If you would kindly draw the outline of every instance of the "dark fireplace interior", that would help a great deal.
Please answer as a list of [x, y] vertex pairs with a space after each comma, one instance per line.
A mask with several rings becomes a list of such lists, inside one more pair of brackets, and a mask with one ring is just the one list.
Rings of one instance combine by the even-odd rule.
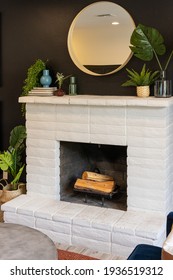
[[[65, 142], [60, 142], [60, 200], [67, 201], [77, 203], [87, 203], [88, 205], [92, 205], [123, 210], [127, 210], [127, 147], [125, 146], [104, 145], [96, 144]], [[86, 193], [76, 192], [74, 189], [74, 185], [77, 179], [82, 177], [83, 171], [89, 171], [99, 173], [113, 177], [118, 187], [118, 191], [111, 197], [107, 196], [102, 196], [99, 194], [88, 193], [86, 197]]]

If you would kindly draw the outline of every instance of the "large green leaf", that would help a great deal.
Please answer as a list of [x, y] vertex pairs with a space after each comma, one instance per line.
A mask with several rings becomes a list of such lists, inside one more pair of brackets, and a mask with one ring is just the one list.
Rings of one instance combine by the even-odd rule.
[[26, 130], [25, 126], [21, 125], [17, 126], [12, 130], [10, 134], [10, 138], [9, 143], [10, 141], [10, 146], [17, 150], [23, 143], [26, 137]]
[[25, 167], [25, 163], [18, 171], [18, 172], [14, 178], [11, 182], [11, 184], [15, 184], [19, 182], [21, 176], [24, 168]]
[[12, 163], [12, 158], [11, 154], [7, 151], [3, 152], [5, 153], [0, 154], [0, 169], [4, 171], [8, 171], [11, 166], [12, 166], [13, 162]]
[[130, 41], [131, 45], [130, 47], [135, 56], [142, 60], [147, 61], [153, 60], [152, 59], [154, 54], [155, 55], [161, 55], [165, 54], [166, 50], [166, 48], [164, 44], [164, 40], [162, 36], [157, 29], [150, 27], [145, 26], [141, 24], [139, 24], [135, 29], [132, 34], [131, 39]]

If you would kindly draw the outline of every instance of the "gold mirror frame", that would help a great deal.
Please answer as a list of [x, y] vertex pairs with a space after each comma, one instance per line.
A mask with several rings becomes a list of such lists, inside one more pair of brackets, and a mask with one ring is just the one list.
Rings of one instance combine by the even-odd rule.
[[[82, 71], [90, 75], [101, 76], [109, 75], [117, 72], [127, 64], [131, 57], [132, 53], [129, 47], [131, 34], [135, 28], [135, 24], [129, 13], [122, 7], [112, 2], [103, 1], [99, 2], [96, 2], [86, 7], [77, 14], [72, 23], [69, 29], [67, 43], [70, 56], [75, 65]], [[114, 22], [114, 25], [111, 23]]]

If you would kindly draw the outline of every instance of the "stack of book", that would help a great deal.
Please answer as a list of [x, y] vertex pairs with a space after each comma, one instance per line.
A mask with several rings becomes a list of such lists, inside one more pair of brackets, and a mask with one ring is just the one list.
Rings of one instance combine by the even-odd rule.
[[57, 88], [55, 87], [46, 87], [48, 88], [44, 87], [35, 87], [30, 91], [28, 92], [28, 96], [52, 96], [55, 90], [56, 92]]

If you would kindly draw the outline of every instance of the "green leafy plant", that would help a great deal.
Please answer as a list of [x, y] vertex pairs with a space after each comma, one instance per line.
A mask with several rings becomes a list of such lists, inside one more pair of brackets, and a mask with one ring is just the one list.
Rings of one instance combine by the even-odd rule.
[[58, 89], [61, 89], [62, 87], [62, 85], [65, 79], [69, 78], [71, 75], [66, 76], [65, 77], [63, 73], [61, 73], [57, 72], [56, 74], [56, 78], [57, 78], [55, 82], [59, 83], [58, 84]]
[[146, 64], [144, 64], [140, 73], [136, 72], [134, 69], [130, 70], [126, 68], [127, 72], [128, 72], [128, 76], [130, 79], [126, 81], [126, 82], [121, 85], [123, 86], [147, 86], [152, 84], [158, 78], [159, 72], [160, 71], [155, 71], [153, 72], [148, 69], [146, 69]]
[[25, 144], [24, 142], [26, 138], [26, 130], [25, 126], [22, 125], [18, 125], [20, 126], [17, 126], [10, 132], [9, 145], [8, 149], [5, 151], [0, 153], [0, 169], [7, 172], [10, 178], [9, 177], [10, 182], [9, 182], [13, 187], [13, 189], [17, 189], [17, 185], [20, 179], [24, 169], [25, 165], [26, 164], [22, 162], [22, 156], [25, 148]]
[[166, 46], [165, 46], [163, 37], [157, 29], [140, 24], [134, 29], [134, 30], [131, 36], [130, 42], [131, 44], [130, 48], [135, 56], [140, 59], [144, 61], [150, 61], [155, 57], [161, 71], [165, 71], [167, 68], [171, 59], [173, 54], [173, 49], [171, 52], [168, 58], [164, 67], [161, 64], [159, 57], [160, 56], [164, 55], [166, 52]]
[[[27, 76], [25, 80], [24, 79], [24, 84], [22, 90], [21, 96], [25, 96], [29, 94], [27, 93], [35, 87], [37, 87], [41, 86], [40, 81], [40, 80], [42, 73], [43, 70], [46, 69], [46, 62], [40, 59], [37, 59], [34, 64], [29, 67], [27, 72]], [[25, 113], [25, 104], [22, 104], [21, 108], [22, 114], [23, 116]]]

